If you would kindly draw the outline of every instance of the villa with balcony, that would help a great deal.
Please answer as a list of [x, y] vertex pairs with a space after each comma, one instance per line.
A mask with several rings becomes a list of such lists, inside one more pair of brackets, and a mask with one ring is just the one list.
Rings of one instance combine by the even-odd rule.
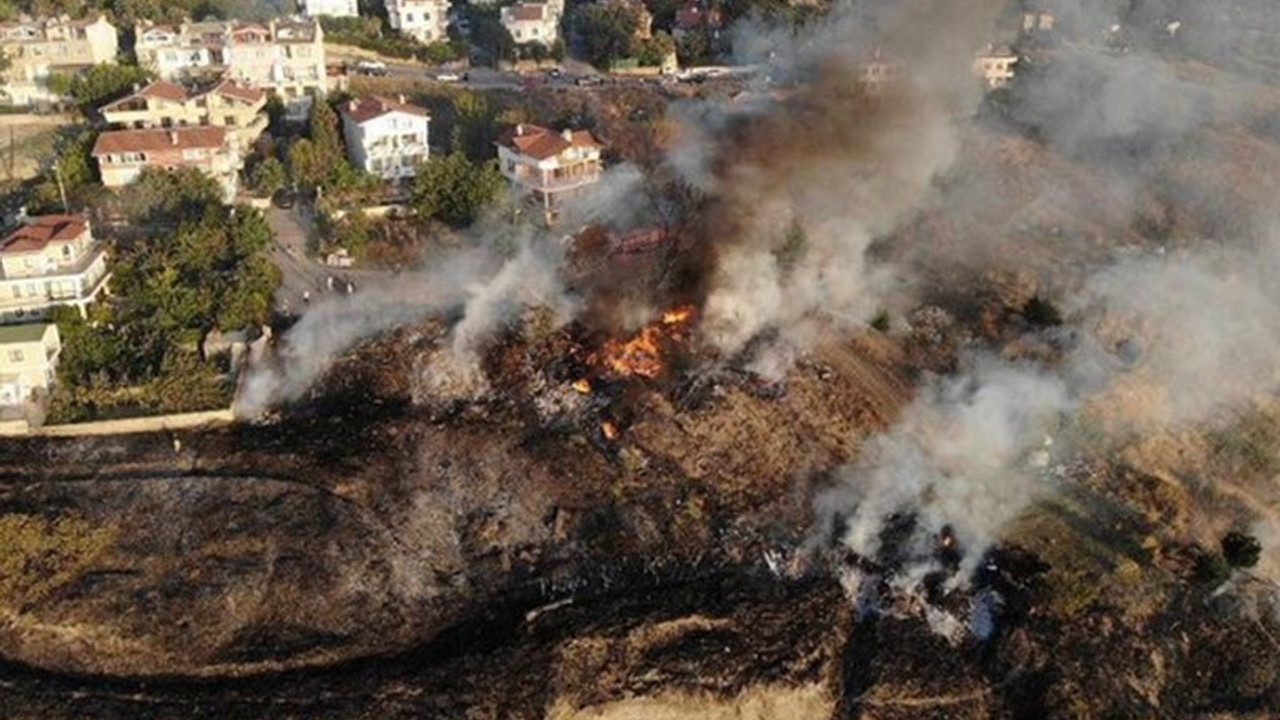
[[529, 195], [541, 206], [549, 221], [553, 218], [560, 203], [600, 180], [602, 168], [601, 157], [603, 146], [589, 131], [566, 129], [560, 132], [527, 123], [521, 124], [503, 134], [497, 142], [500, 172], [511, 182], [518, 192]]
[[378, 96], [372, 96], [361, 100], [352, 100], [341, 108], [344, 135], [349, 157], [354, 166], [388, 180], [395, 180], [413, 177], [430, 156], [428, 147], [430, 115], [426, 109], [404, 102], [403, 95], [396, 100]]
[[22, 226], [8, 235], [0, 245], [0, 323], [28, 322], [35, 318], [44, 317], [51, 308], [64, 305], [76, 307], [84, 316], [86, 306], [95, 300], [104, 290], [109, 279], [105, 251], [93, 236], [87, 219], [80, 215], [48, 215], [29, 218]]

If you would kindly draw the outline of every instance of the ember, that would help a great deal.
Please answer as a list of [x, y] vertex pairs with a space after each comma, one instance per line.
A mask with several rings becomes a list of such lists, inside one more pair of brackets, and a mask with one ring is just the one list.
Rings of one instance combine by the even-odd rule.
[[666, 347], [672, 342], [684, 340], [693, 312], [692, 307], [681, 307], [664, 312], [659, 320], [647, 325], [629, 341], [609, 340], [592, 359], [604, 374], [617, 378], [638, 376], [652, 379], [660, 375], [664, 368], [664, 355]]
[[607, 440], [612, 441], [617, 440], [620, 434], [616, 425], [608, 421], [601, 422], [600, 428], [603, 435]]
[[591, 385], [588, 379], [582, 378], [572, 383], [572, 388], [579, 393], [583, 394], [587, 394], [591, 392]]

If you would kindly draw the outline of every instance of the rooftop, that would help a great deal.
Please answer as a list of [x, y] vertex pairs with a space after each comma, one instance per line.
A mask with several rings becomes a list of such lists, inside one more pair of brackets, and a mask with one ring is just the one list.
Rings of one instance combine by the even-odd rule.
[[403, 96], [398, 100], [394, 100], [381, 96], [374, 95], [358, 100], [352, 100], [342, 108], [343, 115], [349, 118], [357, 124], [361, 124], [393, 112], [401, 112], [416, 115], [430, 119], [430, 113], [424, 108], [403, 102]]
[[217, 148], [223, 147], [226, 139], [226, 128], [208, 126], [182, 128], [121, 130], [100, 133], [91, 155], [97, 156], [110, 153], [129, 152], [143, 152], [176, 149]]
[[88, 228], [88, 221], [84, 216], [76, 214], [34, 216], [24, 225], [8, 235], [0, 246], [0, 252], [15, 253], [40, 251], [50, 242], [75, 240]]
[[518, 125], [502, 134], [498, 140], [498, 144], [511, 149], [520, 154], [541, 160], [556, 156], [571, 147], [584, 147], [599, 148], [603, 145], [587, 130], [567, 130], [559, 132], [541, 126], [525, 123]]
[[505, 15], [512, 20], [517, 21], [542, 21], [546, 16], [546, 11], [547, 7], [544, 3], [536, 2], [519, 2], [506, 8]]
[[40, 342], [51, 324], [45, 323], [34, 323], [32, 324], [0, 326], [0, 344], [10, 344]]

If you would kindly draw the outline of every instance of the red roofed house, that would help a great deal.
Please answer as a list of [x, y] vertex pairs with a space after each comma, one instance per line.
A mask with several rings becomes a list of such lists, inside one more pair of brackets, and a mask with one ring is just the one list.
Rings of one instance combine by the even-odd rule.
[[210, 126], [105, 131], [100, 134], [91, 153], [98, 163], [103, 184], [109, 188], [120, 188], [132, 182], [148, 167], [174, 169], [186, 167], [200, 169], [219, 182], [228, 201], [234, 198], [238, 183], [238, 174], [243, 165], [243, 157], [231, 141], [227, 128]]
[[184, 86], [164, 80], [155, 81], [128, 96], [102, 107], [102, 113], [107, 122], [135, 129], [198, 126], [215, 126], [228, 128], [238, 148], [248, 148], [266, 128], [268, 118], [261, 112], [265, 107], [268, 95], [262, 90], [224, 79], [201, 92], [190, 92]]
[[393, 100], [378, 95], [358, 100], [353, 100], [342, 107], [343, 129], [349, 156], [354, 165], [385, 179], [396, 179], [414, 176], [419, 166], [427, 161], [429, 154], [428, 144], [430, 116], [426, 109], [405, 103], [403, 97]]
[[549, 47], [559, 38], [560, 15], [553, 4], [542, 2], [529, 2], [521, 1], [501, 9], [501, 22], [517, 44], [536, 42]]
[[20, 322], [41, 316], [50, 308], [62, 305], [76, 306], [84, 315], [84, 308], [102, 292], [108, 279], [104, 249], [94, 240], [87, 218], [80, 215], [46, 215], [32, 218], [0, 241], [0, 322]]
[[530, 194], [539, 201], [550, 219], [557, 203], [599, 180], [602, 168], [601, 157], [602, 144], [588, 131], [575, 131], [567, 129], [559, 132], [531, 124], [521, 124], [503, 134], [497, 141], [500, 171], [517, 189]]

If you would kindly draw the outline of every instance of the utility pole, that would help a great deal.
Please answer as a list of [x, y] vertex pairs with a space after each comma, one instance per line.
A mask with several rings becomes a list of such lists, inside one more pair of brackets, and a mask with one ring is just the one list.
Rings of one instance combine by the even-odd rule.
[[59, 190], [61, 202], [65, 212], [70, 212], [69, 206], [67, 201], [65, 189], [58, 162], [54, 160], [53, 167]]

